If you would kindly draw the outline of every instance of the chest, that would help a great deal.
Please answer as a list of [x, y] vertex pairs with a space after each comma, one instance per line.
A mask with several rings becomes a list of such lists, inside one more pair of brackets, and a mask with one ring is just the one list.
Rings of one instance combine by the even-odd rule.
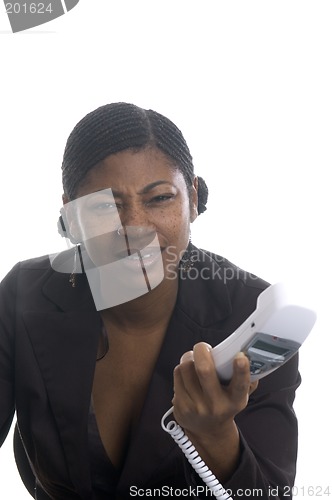
[[140, 342], [121, 342], [116, 346], [112, 341], [107, 356], [96, 364], [92, 394], [93, 402], [99, 433], [105, 449], [111, 461], [115, 467], [120, 468], [124, 460], [132, 437], [137, 425], [160, 349], [163, 337], [163, 332], [158, 332], [150, 341], [144, 340]]

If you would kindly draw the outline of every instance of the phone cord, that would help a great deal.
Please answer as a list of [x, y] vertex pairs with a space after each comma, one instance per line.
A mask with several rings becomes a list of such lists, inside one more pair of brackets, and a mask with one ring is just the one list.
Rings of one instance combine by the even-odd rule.
[[166, 418], [173, 413], [174, 406], [167, 411], [162, 418], [161, 423], [163, 430], [169, 433], [180, 448], [195, 471], [205, 483], [209, 489], [210, 489], [214, 496], [221, 500], [232, 500], [231, 495], [227, 492], [201, 458], [193, 445], [180, 426], [173, 420], [165, 424]]

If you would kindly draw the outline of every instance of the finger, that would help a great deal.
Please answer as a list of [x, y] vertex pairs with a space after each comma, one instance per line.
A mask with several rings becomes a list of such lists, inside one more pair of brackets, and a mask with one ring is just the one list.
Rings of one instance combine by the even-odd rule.
[[199, 382], [195, 368], [194, 362], [193, 351], [188, 351], [182, 356], [180, 360], [180, 364], [178, 368], [179, 375], [181, 376], [181, 382], [183, 387], [193, 401], [197, 400], [202, 397], [202, 389]]
[[250, 364], [248, 358], [242, 353], [238, 353], [234, 359], [233, 366], [233, 376], [229, 385], [228, 388], [229, 393], [234, 404], [242, 409], [247, 403], [249, 395], [250, 387]]
[[211, 352], [212, 347], [203, 342], [202, 342], [195, 345], [193, 350], [195, 370], [201, 387], [204, 394], [206, 398], [210, 401], [214, 401], [219, 398], [222, 391], [219, 379], [216, 370], [214, 361]]
[[259, 382], [258, 380], [255, 381], [250, 383], [249, 394], [250, 395], [257, 389]]
[[185, 386], [182, 374], [182, 367], [179, 365], [175, 367], [173, 375], [173, 385], [174, 395], [172, 401], [176, 414], [177, 410], [182, 412], [185, 409], [192, 408], [193, 404], [192, 399]]

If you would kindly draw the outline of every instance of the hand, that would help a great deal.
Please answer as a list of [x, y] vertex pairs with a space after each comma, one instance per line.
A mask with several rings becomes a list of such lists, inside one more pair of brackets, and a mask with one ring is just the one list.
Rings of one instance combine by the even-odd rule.
[[235, 357], [233, 368], [233, 376], [228, 386], [220, 384], [211, 352], [211, 346], [203, 342], [195, 345], [193, 351], [186, 352], [182, 357], [179, 364], [174, 371], [174, 393], [173, 402], [175, 419], [184, 430], [202, 456], [205, 448], [211, 456], [210, 462], [221, 463], [219, 456], [222, 450], [228, 449], [229, 462], [225, 469], [229, 474], [234, 467], [239, 451], [239, 439], [234, 417], [246, 407], [250, 394], [256, 389], [258, 382], [250, 383], [250, 366], [248, 358], [241, 352]]

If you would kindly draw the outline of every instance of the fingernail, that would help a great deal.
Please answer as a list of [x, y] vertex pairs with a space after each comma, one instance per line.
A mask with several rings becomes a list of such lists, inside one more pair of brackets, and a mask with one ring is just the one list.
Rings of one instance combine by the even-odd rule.
[[245, 354], [243, 352], [239, 352], [235, 357], [236, 362], [238, 367], [240, 368], [244, 368], [246, 366], [246, 362], [247, 363]]
[[187, 351], [189, 352], [184, 353], [181, 358], [180, 361], [180, 365], [183, 362], [189, 361], [193, 360], [193, 352], [191, 351]]
[[203, 344], [205, 344], [208, 351], [210, 352], [212, 350], [212, 346], [210, 344], [206, 343]]

